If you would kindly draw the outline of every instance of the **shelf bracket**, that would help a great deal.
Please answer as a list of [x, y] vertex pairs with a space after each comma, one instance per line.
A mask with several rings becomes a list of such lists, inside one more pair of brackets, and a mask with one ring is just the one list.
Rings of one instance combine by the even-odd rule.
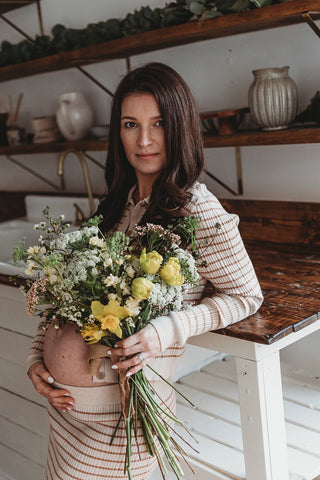
[[62, 186], [60, 186], [52, 182], [40, 174], [36, 171], [25, 165], [9, 155], [6, 155], [6, 158], [11, 162], [29, 173], [42, 181], [52, 187], [56, 190], [59, 191], [63, 191], [63, 190]]
[[[32, 42], [34, 42], [34, 39], [23, 30], [17, 26], [17, 25], [2, 14], [0, 14], [0, 18], [19, 33], [27, 39]], [[44, 31], [43, 20], [42, 16], [40, 0], [36, 0], [38, 20], [40, 33], [42, 35], [44, 35]]]
[[128, 55], [125, 60], [126, 60], [126, 67], [127, 73], [131, 72], [131, 59]]
[[320, 36], [320, 29], [311, 16], [312, 13], [320, 13], [318, 12], [305, 12], [307, 13], [303, 13], [302, 16], [303, 18], [310, 27], [316, 34], [319, 38]]
[[211, 178], [224, 188], [231, 193], [236, 196], [239, 196], [243, 194], [243, 182], [242, 165], [241, 152], [240, 147], [236, 146], [235, 149], [236, 168], [237, 178], [237, 191], [234, 190], [219, 179], [210, 172], [207, 170], [205, 170], [205, 173]]
[[103, 170], [105, 170], [105, 165], [103, 165], [99, 162], [93, 157], [89, 154], [87, 152], [83, 151], [82, 154], [93, 163], [97, 166]]
[[79, 65], [75, 65], [75, 69], [76, 68], [83, 74], [92, 81], [104, 91], [112, 97], [113, 97], [113, 93], [108, 89], [100, 82], [94, 77], [90, 74], [84, 69], [80, 66]]

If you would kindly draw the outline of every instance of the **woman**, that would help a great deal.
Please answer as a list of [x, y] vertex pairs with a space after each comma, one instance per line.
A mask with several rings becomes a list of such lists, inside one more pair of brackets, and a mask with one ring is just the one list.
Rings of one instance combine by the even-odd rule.
[[[227, 213], [215, 197], [198, 181], [204, 162], [199, 116], [191, 92], [181, 77], [171, 67], [158, 63], [150, 63], [126, 75], [120, 83], [113, 100], [110, 124], [110, 137], [106, 168], [107, 195], [98, 208], [98, 213], [103, 215], [102, 231], [118, 230], [129, 234], [135, 225], [150, 222], [166, 225], [185, 215], [197, 215], [202, 221], [196, 239], [203, 244], [214, 235], [214, 240], [199, 250], [207, 265], [198, 268], [200, 279], [199, 286], [186, 294], [185, 302], [194, 304], [190, 309], [157, 318], [138, 333], [118, 342], [115, 348], [109, 351], [110, 357], [103, 361], [96, 377], [89, 374], [87, 348], [80, 335], [67, 325], [57, 331], [53, 326], [36, 336], [30, 353], [28, 374], [38, 392], [49, 400], [50, 436], [47, 470], [47, 478], [63, 480], [71, 478], [87, 480], [93, 478], [126, 479], [123, 469], [125, 442], [124, 428], [120, 427], [111, 448], [109, 442], [118, 418], [120, 407], [117, 379], [118, 369], [126, 369], [128, 377], [140, 370], [148, 363], [169, 380], [181, 355], [188, 337], [226, 326], [256, 312], [262, 301], [262, 294], [253, 268], [238, 232], [238, 217]], [[147, 480], [156, 465], [156, 460], [148, 455], [139, 430], [140, 447], [133, 443], [132, 472], [134, 480]], [[169, 408], [174, 409], [175, 403], [173, 392], [162, 382], [148, 374], [154, 388]], [[209, 296], [204, 295], [204, 287], [209, 284], [215, 291]], [[221, 224], [219, 230], [214, 229], [217, 223]]]

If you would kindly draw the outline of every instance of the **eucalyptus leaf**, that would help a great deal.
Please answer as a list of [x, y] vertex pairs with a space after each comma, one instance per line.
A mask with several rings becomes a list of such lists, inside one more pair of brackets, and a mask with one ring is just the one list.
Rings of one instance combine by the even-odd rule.
[[272, 0], [250, 0], [250, 2], [251, 2], [258, 8], [270, 5], [273, 3]]
[[218, 9], [214, 8], [210, 9], [212, 10], [207, 11], [203, 14], [203, 18], [214, 18], [220, 16], [222, 16], [222, 13], [216, 10]]
[[189, 6], [190, 11], [194, 14], [200, 16], [198, 15], [202, 15], [205, 11], [206, 9], [203, 3], [199, 1], [192, 1]]

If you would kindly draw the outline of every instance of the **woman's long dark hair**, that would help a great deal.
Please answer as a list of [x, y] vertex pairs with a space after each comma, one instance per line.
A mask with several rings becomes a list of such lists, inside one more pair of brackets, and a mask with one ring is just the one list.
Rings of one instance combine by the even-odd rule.
[[152, 62], [136, 69], [129, 73], [121, 80], [113, 99], [110, 122], [109, 145], [107, 157], [105, 176], [108, 189], [107, 195], [100, 204], [97, 213], [102, 214], [103, 218], [101, 226], [104, 232], [113, 229], [121, 219], [129, 191], [136, 182], [135, 171], [128, 161], [120, 138], [121, 106], [124, 98], [130, 93], [152, 93], [157, 100], [164, 124], [166, 148], [166, 165], [153, 185], [150, 201], [150, 205], [140, 223], [143, 224], [149, 222], [166, 225], [175, 219], [181, 216], [181, 210], [190, 200], [191, 196], [188, 190], [200, 176], [204, 164], [202, 139], [198, 112], [191, 91], [179, 74], [169, 66], [161, 63]]

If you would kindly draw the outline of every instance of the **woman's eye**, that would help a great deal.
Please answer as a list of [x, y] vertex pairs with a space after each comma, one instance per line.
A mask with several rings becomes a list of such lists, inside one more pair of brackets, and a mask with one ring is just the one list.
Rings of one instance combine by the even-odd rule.
[[158, 127], [163, 127], [164, 125], [164, 124], [163, 120], [159, 120], [154, 124]]
[[124, 126], [126, 127], [124, 128], [134, 128], [136, 125], [136, 123], [132, 121], [127, 121], [129, 122], [125, 122]]

